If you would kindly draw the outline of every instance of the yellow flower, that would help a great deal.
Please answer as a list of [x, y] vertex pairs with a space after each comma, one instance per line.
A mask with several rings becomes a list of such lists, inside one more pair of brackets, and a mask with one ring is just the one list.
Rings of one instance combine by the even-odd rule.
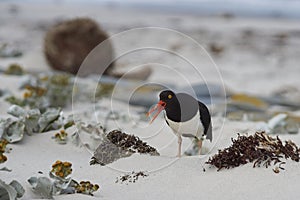
[[23, 95], [23, 98], [30, 98], [32, 96], [32, 92], [30, 90], [29, 92], [25, 92]]
[[3, 163], [7, 161], [7, 157], [5, 155], [1, 154], [0, 155], [0, 163]]
[[64, 167], [71, 167], [72, 165], [72, 164], [68, 162], [65, 162], [63, 163]]

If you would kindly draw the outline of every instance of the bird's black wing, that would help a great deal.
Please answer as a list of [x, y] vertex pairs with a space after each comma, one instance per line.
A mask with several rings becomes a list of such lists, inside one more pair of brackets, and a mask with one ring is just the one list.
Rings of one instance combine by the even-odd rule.
[[205, 104], [202, 104], [204, 103], [198, 101], [200, 114], [200, 119], [202, 123], [204, 128], [204, 132], [203, 134], [207, 136], [205, 137], [211, 141], [212, 141], [212, 129], [211, 116], [208, 109]]

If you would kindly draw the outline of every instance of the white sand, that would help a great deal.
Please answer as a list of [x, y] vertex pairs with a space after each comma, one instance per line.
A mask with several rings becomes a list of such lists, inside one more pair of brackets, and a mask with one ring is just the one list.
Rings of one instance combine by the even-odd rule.
[[[79, 194], [56, 196], [55, 199], [188, 199], [299, 199], [299, 192], [300, 164], [288, 161], [285, 166], [286, 170], [276, 174], [269, 168], [257, 168], [253, 169], [251, 164], [228, 170], [217, 172], [215, 168], [211, 169], [204, 163], [221, 148], [227, 147], [231, 143], [230, 138], [236, 137], [236, 133], [255, 133], [256, 122], [234, 122], [215, 116], [213, 120], [214, 130], [214, 140], [212, 144], [205, 142], [204, 147], [210, 150], [207, 156], [197, 156], [176, 158], [177, 144], [176, 139], [161, 117], [150, 126], [146, 123], [141, 123], [137, 127], [128, 122], [117, 121], [109, 124], [110, 129], [120, 127], [126, 132], [137, 135], [159, 150], [161, 156], [157, 157], [134, 155], [128, 158], [121, 159], [105, 167], [98, 165], [90, 166], [89, 162], [92, 155], [86, 148], [74, 146], [71, 142], [65, 145], [59, 145], [51, 138], [56, 131], [25, 137], [23, 141], [16, 144], [7, 145], [13, 150], [7, 154], [8, 161], [0, 166], [5, 166], [13, 170], [12, 172], [0, 172], [0, 178], [8, 183], [15, 178], [24, 186], [26, 193], [22, 199], [35, 199], [39, 198], [30, 189], [27, 179], [41, 171], [46, 175], [56, 160], [68, 161], [73, 164], [73, 178], [77, 180], [89, 180], [100, 185], [100, 191], [95, 193], [95, 197], [85, 196]], [[38, 24], [52, 24], [54, 19], [61, 19], [79, 16], [90, 16], [96, 19], [106, 29], [112, 34], [135, 27], [156, 26], [171, 28], [190, 36], [207, 48], [212, 41], [225, 46], [225, 52], [220, 56], [213, 56], [214, 60], [218, 66], [225, 84], [234, 91], [253, 93], [262, 95], [269, 94], [273, 91], [287, 85], [296, 86], [300, 85], [299, 72], [300, 21], [256, 19], [238, 19], [206, 18], [194, 16], [156, 13], [137, 11], [115, 7], [110, 8], [93, 6], [68, 5], [64, 4], [43, 6], [38, 4], [33, 5], [19, 4], [20, 10], [18, 16], [11, 16], [7, 10], [9, 3], [0, 3], [0, 42], [7, 41], [13, 43], [19, 43], [25, 53], [23, 57], [19, 58], [0, 59], [0, 68], [4, 68], [10, 63], [17, 62], [23, 65], [25, 69], [31, 72], [41, 72], [49, 70], [42, 54], [42, 41], [44, 29], [38, 28]], [[137, 42], [163, 41], [170, 46], [179, 45], [180, 52], [196, 59], [199, 55], [186, 42], [175, 37], [166, 39], [158, 35], [149, 34], [144, 37], [136, 35]], [[135, 183], [123, 184], [115, 183], [116, 178], [128, 171], [149, 171], [149, 177], [141, 178]], [[178, 84], [178, 80], [169, 75], [169, 71], [164, 69], [155, 68], [150, 80]], [[1, 89], [8, 89], [16, 93], [18, 86], [18, 77], [0, 75]], [[287, 32], [290, 36], [286, 44], [279, 48], [274, 48], [274, 35]], [[205, 81], [221, 84], [214, 70], [203, 67], [202, 71], [205, 75]], [[194, 82], [199, 78], [192, 74], [190, 69], [175, 63], [176, 69]], [[241, 33], [246, 30], [252, 30], [255, 34], [247, 41], [241, 40]], [[300, 135], [281, 135], [281, 139], [290, 139], [300, 145]], [[0, 116], [4, 116], [9, 105], [1, 99], [0, 108]], [[127, 104], [114, 100], [115, 106], [121, 108], [123, 112], [127, 112]], [[118, 65], [130, 68], [132, 64], [124, 59], [119, 61]], [[184, 150], [190, 145], [190, 140], [183, 140]], [[139, 63], [147, 62], [148, 58], [139, 56]], [[163, 61], [168, 59], [154, 55], [156, 61]], [[109, 106], [109, 102], [103, 102], [103, 105]], [[87, 103], [79, 107], [91, 106]], [[99, 117], [100, 122], [105, 119]], [[203, 173], [203, 166], [207, 170]], [[89, 120], [86, 116], [83, 121]], [[158, 134], [151, 137], [154, 132]], [[66, 113], [71, 113], [70, 108]]]

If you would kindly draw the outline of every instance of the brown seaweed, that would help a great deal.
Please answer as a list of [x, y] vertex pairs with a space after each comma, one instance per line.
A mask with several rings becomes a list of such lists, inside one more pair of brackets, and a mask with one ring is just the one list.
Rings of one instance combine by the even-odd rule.
[[116, 183], [120, 182], [121, 183], [126, 183], [127, 185], [128, 181], [130, 183], [135, 183], [139, 178], [140, 177], [144, 178], [145, 177], [149, 176], [147, 172], [140, 171], [138, 172], [133, 172], [135, 171], [132, 172], [128, 174], [123, 175], [119, 177], [117, 177], [116, 182]]
[[91, 165], [96, 164], [105, 165], [113, 162], [121, 158], [130, 156], [134, 153], [146, 154], [155, 155], [159, 155], [158, 151], [153, 147], [149, 146], [146, 142], [144, 142], [137, 137], [136, 136], [127, 134], [122, 132], [118, 130], [114, 130], [110, 132], [103, 138], [103, 140], [97, 148], [92, 159], [90, 163]]
[[247, 136], [243, 136], [239, 134], [237, 139], [232, 139], [232, 144], [231, 146], [219, 151], [217, 154], [210, 158], [206, 163], [214, 166], [220, 170], [224, 168], [227, 169], [237, 167], [249, 163], [253, 163], [253, 167], [257, 167], [264, 166], [267, 168], [272, 165], [278, 165], [273, 172], [278, 173], [279, 169], [285, 170], [282, 166], [286, 163], [282, 159], [290, 159], [294, 161], [299, 162], [300, 157], [299, 155], [300, 151], [298, 146], [293, 142], [289, 140], [284, 142], [282, 142], [278, 136], [275, 138], [268, 135], [264, 132], [258, 132], [253, 135]]

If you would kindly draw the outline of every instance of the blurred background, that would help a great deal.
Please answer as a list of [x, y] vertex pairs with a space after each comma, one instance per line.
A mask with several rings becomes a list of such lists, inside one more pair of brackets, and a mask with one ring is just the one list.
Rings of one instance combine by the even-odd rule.
[[[184, 1], [174, 0], [152, 1], [122, 0], [47, 0], [43, 1], [33, 0], [1, 0], [0, 5], [0, 68], [3, 73], [10, 65], [15, 63], [19, 65], [26, 71], [32, 73], [47, 72], [57, 70], [74, 74], [79, 73], [78, 69], [87, 55], [95, 46], [111, 36], [134, 28], [153, 27], [168, 28], [183, 34], [200, 44], [209, 55], [205, 58], [182, 38], [174, 36], [154, 33], [145, 31], [137, 33], [127, 42], [123, 43], [116, 40], [111, 40], [105, 51], [97, 53], [104, 58], [96, 63], [106, 63], [125, 46], [129, 47], [148, 42], [155, 42], [163, 45], [172, 51], [187, 55], [193, 58], [199, 58], [200, 70], [203, 75], [200, 79], [188, 68], [167, 55], [161, 53], [134, 55], [120, 58], [109, 64], [109, 68], [97, 66], [81, 73], [85, 76], [102, 73], [113, 79], [110, 83], [121, 77], [127, 80], [156, 81], [178, 89], [185, 89], [185, 85], [176, 78], [170, 75], [166, 68], [151, 63], [163, 63], [176, 70], [194, 83], [198, 91], [197, 97], [202, 99], [221, 96], [225, 96], [230, 103], [228, 112], [239, 110], [252, 112], [261, 111], [265, 112], [271, 109], [272, 113], [282, 111], [291, 111], [296, 114], [299, 109], [300, 99], [299, 85], [300, 61], [300, 1], [292, 0], [215, 0], [211, 1], [199, 0], [190, 0]], [[142, 105], [147, 107], [153, 103], [155, 99], [152, 90], [158, 90], [162, 88], [151, 88], [148, 96], [144, 94], [136, 98]], [[145, 64], [137, 70], [132, 72], [133, 67]], [[242, 119], [243, 114], [237, 114], [232, 117]], [[220, 92], [224, 83], [226, 94]], [[210, 91], [206, 90], [207, 84], [211, 84]], [[91, 67], [96, 65], [90, 62]], [[133, 98], [132, 103], [137, 102]]]
[[[240, 91], [247, 91], [255, 93], [269, 93], [274, 90], [278, 89], [279, 85], [294, 85], [294, 81], [297, 80], [299, 47], [300, 2], [295, 0], [264, 0], [260, 1], [240, 0], [215, 0], [211, 1], [197, 0], [180, 1], [176, 0], [151, 1], [123, 0], [91, 0], [87, 1], [81, 0], [46, 0], [42, 1], [34, 0], [0, 0], [0, 7], [1, 11], [0, 18], [0, 36], [1, 58], [0, 65], [3, 69], [13, 62], [20, 62], [24, 67], [41, 71], [48, 70], [49, 62], [45, 61], [44, 50], [44, 42], [47, 31], [55, 25], [66, 20], [82, 17], [88, 17], [96, 21], [104, 32], [108, 36], [130, 29], [150, 26], [168, 28], [184, 33], [199, 42], [209, 53], [213, 58], [220, 70], [226, 85]], [[184, 48], [183, 44], [176, 40], [169, 43], [172, 49]], [[267, 87], [260, 87], [267, 77], [272, 77], [272, 84]], [[117, 62], [116, 66], [123, 66], [128, 64]], [[239, 88], [241, 82], [245, 82], [243, 88]], [[256, 81], [249, 80], [251, 76], [255, 77]], [[288, 78], [282, 74], [288, 74]]]

